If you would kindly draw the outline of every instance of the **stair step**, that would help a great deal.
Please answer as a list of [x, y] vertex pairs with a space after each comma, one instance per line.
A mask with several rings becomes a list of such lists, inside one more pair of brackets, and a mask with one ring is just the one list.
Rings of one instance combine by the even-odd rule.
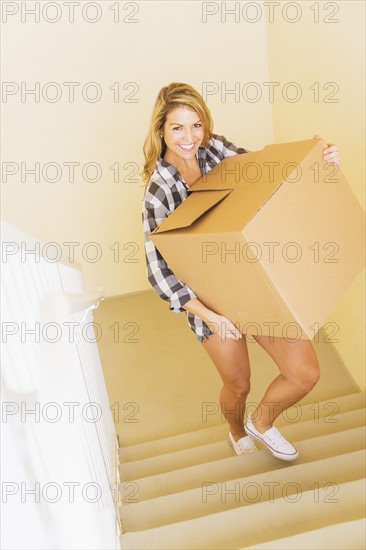
[[132, 482], [121, 483], [121, 495], [128, 496], [131, 492], [131, 483], [135, 490], [139, 501], [199, 487], [204, 479], [209, 479], [218, 483], [242, 477], [244, 470], [247, 476], [284, 468], [290, 468], [296, 464], [306, 464], [312, 461], [339, 455], [360, 450], [365, 447], [365, 427], [351, 428], [346, 432], [338, 432], [310, 439], [297, 443], [300, 457], [293, 462], [285, 462], [276, 458], [266, 450], [260, 451], [246, 455], [238, 456], [232, 455], [228, 458], [210, 462], [206, 464], [199, 464], [183, 469], [139, 479], [136, 479]]
[[[231, 457], [233, 454], [231, 447], [227, 440], [227, 429], [222, 436], [220, 441], [213, 443], [189, 448], [135, 461], [122, 464], [119, 468], [121, 481], [128, 481], [132, 480], [173, 471], [199, 464], [204, 464], [214, 461]], [[355, 409], [344, 413], [338, 413], [336, 417], [329, 419], [334, 422], [324, 422], [327, 418], [314, 421], [314, 419], [308, 420], [294, 424], [287, 424], [280, 428], [283, 435], [298, 446], [300, 441], [311, 438], [346, 430], [364, 425], [365, 417], [364, 409]], [[257, 447], [261, 447], [260, 442]]]
[[366, 532], [364, 519], [361, 519], [333, 525], [310, 531], [289, 537], [278, 539], [252, 546], [243, 547], [238, 550], [292, 550], [296, 547], [296, 550], [309, 550], [309, 548], [315, 548], [319, 550], [364, 550], [366, 547]]
[[243, 508], [254, 503], [282, 499], [298, 502], [304, 492], [309, 491], [313, 492], [314, 502], [318, 500], [320, 487], [328, 489], [326, 501], [330, 504], [338, 502], [337, 496], [339, 484], [359, 479], [364, 477], [365, 451], [361, 450], [345, 455], [336, 456], [304, 464], [297, 464], [290, 468], [285, 468], [270, 471], [255, 475], [245, 476], [221, 483], [214, 482], [207, 475], [201, 482], [200, 487], [169, 495], [122, 506], [121, 512], [125, 531], [134, 531], [153, 528], [168, 524], [192, 519], [239, 507]]
[[329, 495], [329, 489], [319, 489], [319, 502], [315, 503], [313, 491], [306, 491], [301, 496], [301, 505], [294, 502], [289, 502], [284, 499], [278, 499], [274, 502], [262, 502], [249, 506], [237, 508], [204, 516], [199, 518], [136, 532], [128, 532], [121, 535], [122, 547], [131, 550], [143, 549], [156, 550], [197, 550], [204, 549], [217, 550], [225, 548], [240, 548], [269, 541], [281, 537], [288, 537], [305, 531], [343, 522], [361, 519], [364, 514], [364, 480], [356, 480], [339, 485], [337, 496], [339, 503], [330, 503], [326, 500]]
[[[171, 454], [172, 448], [176, 452], [183, 450], [213, 443], [219, 442], [226, 438], [228, 429], [225, 420], [219, 425], [181, 434], [126, 447], [121, 447], [119, 452], [121, 464], [133, 461], [142, 460], [159, 455], [167, 454]], [[311, 421], [321, 423], [328, 425], [336, 420], [339, 414], [365, 407], [365, 392], [359, 392], [312, 404], [303, 405], [300, 409], [299, 404], [290, 408], [276, 420], [276, 426], [287, 427], [296, 423]]]

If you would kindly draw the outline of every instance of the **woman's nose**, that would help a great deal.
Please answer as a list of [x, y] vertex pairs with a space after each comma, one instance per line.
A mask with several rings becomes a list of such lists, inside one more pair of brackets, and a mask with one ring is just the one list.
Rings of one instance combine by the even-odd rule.
[[191, 129], [186, 129], [184, 135], [185, 141], [189, 143], [193, 140], [192, 139], [193, 133]]

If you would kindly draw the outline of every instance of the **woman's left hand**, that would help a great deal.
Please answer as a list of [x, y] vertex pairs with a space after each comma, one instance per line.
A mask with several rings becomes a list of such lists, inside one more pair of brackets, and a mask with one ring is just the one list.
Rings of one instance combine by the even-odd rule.
[[321, 140], [324, 145], [323, 155], [323, 159], [327, 162], [329, 163], [333, 163], [339, 166], [340, 162], [340, 154], [337, 145], [333, 144], [328, 144], [318, 135], [314, 135], [312, 139], [316, 139]]

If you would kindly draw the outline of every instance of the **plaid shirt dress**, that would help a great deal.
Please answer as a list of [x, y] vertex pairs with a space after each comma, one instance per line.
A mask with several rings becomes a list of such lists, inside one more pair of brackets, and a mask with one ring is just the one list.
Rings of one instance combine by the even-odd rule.
[[[144, 241], [148, 280], [159, 297], [168, 302], [171, 312], [186, 312], [189, 326], [201, 342], [213, 333], [202, 319], [185, 310], [182, 306], [191, 299], [199, 297], [185, 284], [176, 277], [152, 242], [149, 237], [150, 233], [189, 196], [189, 188], [176, 168], [163, 159], [165, 152], [162, 148], [155, 170], [148, 183], [142, 205], [142, 215], [144, 234]], [[213, 134], [207, 147], [199, 146], [196, 156], [203, 176], [226, 157], [247, 153], [245, 149], [237, 147], [220, 135]]]

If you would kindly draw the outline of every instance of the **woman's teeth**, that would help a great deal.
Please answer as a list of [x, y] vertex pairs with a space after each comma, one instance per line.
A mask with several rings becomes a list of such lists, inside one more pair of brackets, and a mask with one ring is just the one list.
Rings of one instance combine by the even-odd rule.
[[192, 150], [194, 148], [195, 144], [191, 144], [193, 145], [180, 145], [181, 148], [187, 151]]

